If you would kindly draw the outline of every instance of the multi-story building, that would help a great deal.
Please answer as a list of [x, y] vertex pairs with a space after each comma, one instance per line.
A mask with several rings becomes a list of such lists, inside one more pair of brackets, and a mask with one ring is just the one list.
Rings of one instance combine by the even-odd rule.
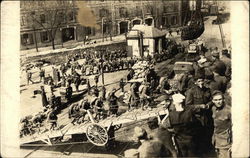
[[128, 32], [135, 24], [144, 24], [162, 28], [178, 27], [182, 25], [184, 20], [184, 17], [189, 9], [189, 0], [176, 1], [166, 0], [153, 1], [145, 0], [146, 1], [138, 0], [100, 0], [96, 1], [88, 0], [84, 3], [89, 7], [96, 18], [96, 23], [101, 27], [86, 27], [80, 25], [76, 18], [79, 7], [75, 1], [63, 1], [59, 0], [57, 1], [21, 1], [21, 48], [22, 50], [62, 44], [68, 41], [73, 41], [77, 42], [84, 41], [88, 36], [88, 39], [94, 39], [101, 38], [105, 35], [109, 35], [114, 36]]

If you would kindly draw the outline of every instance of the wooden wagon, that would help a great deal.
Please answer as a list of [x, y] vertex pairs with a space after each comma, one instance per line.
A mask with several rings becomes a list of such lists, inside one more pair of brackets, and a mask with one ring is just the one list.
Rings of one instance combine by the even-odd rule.
[[136, 109], [124, 113], [119, 116], [108, 117], [108, 118], [101, 120], [98, 122], [94, 120], [92, 115], [90, 111], [87, 111], [88, 116], [90, 120], [90, 121], [77, 125], [68, 124], [63, 128], [59, 130], [49, 131], [46, 132], [41, 134], [37, 133], [32, 135], [21, 138], [21, 146], [35, 146], [37, 143], [39, 147], [39, 142], [42, 142], [47, 143], [43, 145], [48, 145], [52, 146], [58, 144], [58, 140], [62, 140], [66, 137], [69, 137], [73, 135], [80, 135], [87, 138], [87, 142], [89, 142], [97, 146], [104, 146], [109, 142], [110, 138], [110, 134], [109, 130], [114, 128], [116, 126], [121, 127], [122, 124], [134, 123], [139, 121], [146, 120], [153, 117], [157, 117], [163, 115], [168, 115], [168, 111], [163, 105], [162, 107], [154, 108], [150, 110], [146, 110]]

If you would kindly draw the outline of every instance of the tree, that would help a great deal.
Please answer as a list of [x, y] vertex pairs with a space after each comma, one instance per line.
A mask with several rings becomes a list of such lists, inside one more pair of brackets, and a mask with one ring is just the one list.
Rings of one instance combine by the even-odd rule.
[[31, 11], [29, 15], [31, 18], [34, 25], [35, 26], [39, 27], [46, 31], [47, 31], [49, 38], [51, 42], [52, 48], [55, 49], [55, 37], [57, 32], [62, 25], [66, 24], [68, 16], [70, 13], [74, 12], [74, 3], [71, 2], [73, 1], [38, 1], [36, 4], [38, 5]]

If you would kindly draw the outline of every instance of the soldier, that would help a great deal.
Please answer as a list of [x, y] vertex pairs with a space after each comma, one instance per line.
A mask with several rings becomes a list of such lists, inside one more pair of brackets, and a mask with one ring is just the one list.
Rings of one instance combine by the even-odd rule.
[[73, 78], [76, 89], [77, 93], [79, 90], [79, 86], [81, 82], [80, 76], [75, 70], [73, 74], [74, 75]]
[[96, 87], [98, 87], [99, 75], [96, 75], [94, 78], [95, 83]]
[[39, 87], [41, 88], [41, 92], [42, 104], [43, 107], [47, 107], [48, 103], [49, 105], [47, 98], [46, 93], [44, 89], [44, 86]]
[[123, 80], [123, 78], [122, 78], [119, 83], [119, 85], [122, 93], [123, 91], [124, 93], [124, 88], [125, 84]]
[[[198, 129], [196, 130], [199, 130], [199, 135], [197, 135], [196, 140], [199, 148], [196, 151], [200, 154], [207, 152], [212, 149], [212, 145], [211, 143], [213, 126], [212, 121], [212, 113], [210, 109], [204, 108], [205, 109], [201, 109], [195, 113], [196, 118], [199, 120], [202, 126]], [[195, 84], [192, 88], [187, 91], [186, 98], [186, 106], [189, 107], [193, 106], [194, 107], [198, 107], [201, 105], [207, 107], [209, 107], [210, 102], [211, 98], [211, 93], [209, 89], [204, 86], [204, 75], [199, 73], [195, 75], [194, 80], [194, 84]]]
[[68, 84], [66, 90], [66, 95], [65, 96], [67, 100], [67, 102], [71, 101], [73, 90], [70, 84]]
[[57, 74], [57, 69], [53, 67], [52, 68], [52, 76], [55, 86], [57, 86], [59, 79], [58, 72]]
[[227, 78], [224, 76], [222, 76], [218, 73], [220, 73], [219, 67], [215, 67], [217, 66], [213, 67], [212, 71], [213, 73], [214, 80], [218, 85], [219, 86], [218, 90], [222, 91], [224, 93], [226, 89], [227, 85]]
[[218, 158], [230, 158], [231, 156], [232, 136], [232, 129], [231, 112], [231, 108], [229, 105], [225, 104], [224, 97], [221, 91], [214, 91], [212, 95], [212, 101], [214, 105], [212, 109], [213, 113], [214, 127], [214, 133], [213, 138], [215, 146], [215, 147], [217, 150]]
[[117, 115], [118, 109], [119, 108], [118, 105], [118, 99], [116, 95], [115, 94], [116, 90], [114, 87], [107, 98], [108, 103], [109, 101], [109, 114], [112, 115]]
[[138, 106], [139, 100], [140, 99], [139, 96], [139, 86], [137, 82], [133, 83], [131, 83], [130, 89], [131, 95], [129, 101], [129, 102], [130, 107], [128, 108], [132, 109]]
[[95, 114], [95, 119], [99, 120], [103, 118], [103, 102], [102, 98], [98, 97], [100, 98], [96, 98], [95, 103], [93, 106]]
[[49, 112], [47, 118], [48, 123], [49, 121], [50, 126], [50, 130], [55, 130], [55, 129], [57, 126], [57, 120], [58, 118], [54, 110], [53, 110]]
[[100, 97], [101, 97], [102, 100], [106, 100], [106, 90], [105, 86], [102, 86], [101, 93]]
[[151, 140], [148, 138], [148, 134], [145, 129], [144, 129], [140, 127], [135, 127], [134, 132], [134, 137], [138, 139], [138, 140], [141, 144], [138, 149], [138, 157], [143, 158], [149, 158], [164, 157], [168, 156], [166, 151], [167, 151], [165, 147], [160, 141], [156, 140]]
[[89, 79], [86, 79], [86, 83], [88, 92], [88, 94], [90, 94], [90, 90], [91, 88]]
[[45, 70], [40, 67], [39, 70], [39, 72], [40, 82], [44, 83], [45, 75]]
[[49, 104], [51, 107], [51, 108], [55, 110], [56, 106], [56, 97], [53, 92], [52, 90], [51, 95], [49, 99]]
[[150, 92], [149, 85], [151, 84], [145, 81], [144, 80], [139, 88], [139, 95], [140, 99], [141, 109], [144, 109], [149, 107], [151, 97], [150, 96]]
[[31, 81], [33, 85], [34, 82], [32, 80], [32, 72], [30, 72], [27, 68], [26, 73], [27, 80], [27, 84], [28, 86], [30, 81]]
[[[150, 118], [147, 124], [148, 124], [149, 129], [148, 134], [149, 132], [149, 138], [155, 140], [160, 141], [165, 147], [172, 155], [172, 157], [177, 158], [177, 152], [172, 141], [172, 136], [170, 132], [165, 128], [160, 127], [159, 125], [160, 123], [156, 117], [152, 118]], [[170, 157], [170, 154], [167, 156]]]

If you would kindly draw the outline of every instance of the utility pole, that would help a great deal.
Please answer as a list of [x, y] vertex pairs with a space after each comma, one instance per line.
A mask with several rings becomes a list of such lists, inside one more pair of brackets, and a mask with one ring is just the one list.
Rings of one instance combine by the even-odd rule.
[[36, 36], [35, 26], [33, 24], [34, 37], [36, 49], [37, 53], [38, 52], [38, 48]]
[[104, 42], [104, 17], [102, 17], [102, 42]]
[[103, 87], [104, 85], [104, 73], [103, 62], [104, 60], [103, 59], [105, 48], [101, 47], [100, 49], [101, 55], [101, 68], [102, 82]]
[[219, 17], [219, 13], [218, 4], [217, 0], [215, 2], [215, 3], [217, 7], [217, 19], [219, 23], [219, 28], [221, 37], [222, 45], [223, 48], [226, 48], [226, 44], [225, 40], [224, 36], [225, 38], [222, 26], [220, 22], [221, 22]]

